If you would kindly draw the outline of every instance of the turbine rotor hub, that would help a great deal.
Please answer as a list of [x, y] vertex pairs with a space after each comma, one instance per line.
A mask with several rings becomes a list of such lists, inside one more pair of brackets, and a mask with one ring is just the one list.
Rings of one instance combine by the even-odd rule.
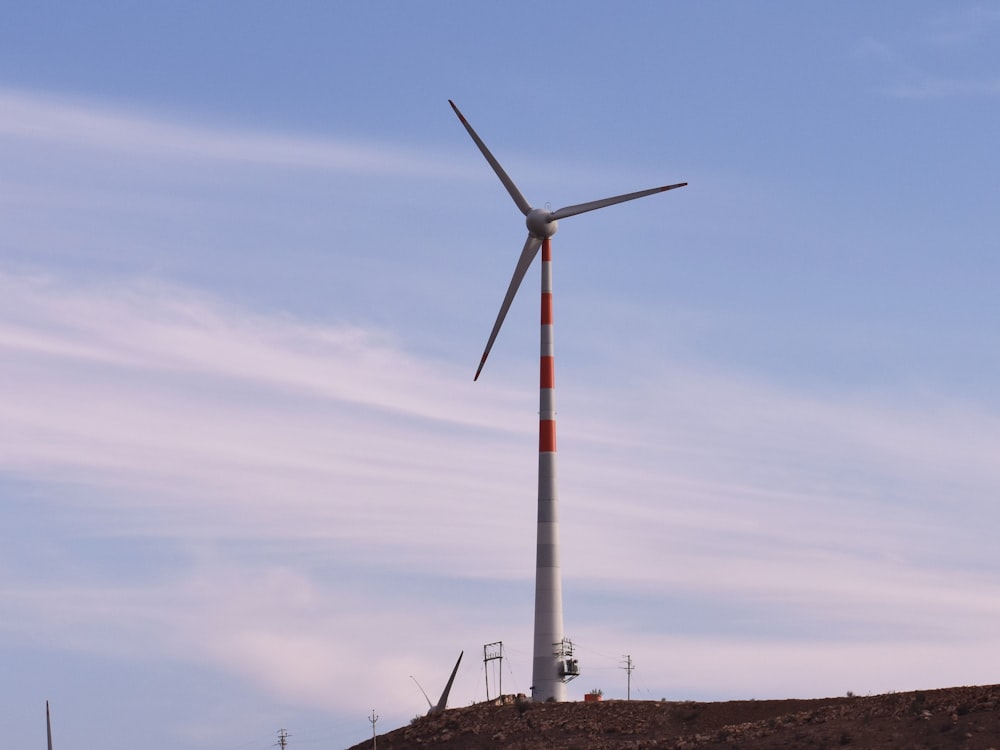
[[558, 221], [550, 219], [551, 212], [544, 209], [537, 208], [531, 210], [526, 217], [526, 225], [529, 232], [532, 236], [541, 239], [551, 238], [556, 232], [558, 228]]

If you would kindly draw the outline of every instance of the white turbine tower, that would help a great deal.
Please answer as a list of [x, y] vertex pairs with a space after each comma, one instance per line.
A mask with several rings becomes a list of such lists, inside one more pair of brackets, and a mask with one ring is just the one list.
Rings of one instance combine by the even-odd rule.
[[681, 187], [688, 183], [678, 183], [570, 206], [553, 211], [532, 208], [453, 102], [448, 100], [463, 125], [526, 218], [528, 235], [475, 375], [478, 379], [514, 297], [529, 267], [540, 249], [542, 254], [540, 394], [538, 497], [532, 699], [536, 701], [565, 700], [565, 683], [580, 672], [564, 637], [559, 550], [555, 412], [551, 253], [550, 239], [556, 232], [559, 219]]

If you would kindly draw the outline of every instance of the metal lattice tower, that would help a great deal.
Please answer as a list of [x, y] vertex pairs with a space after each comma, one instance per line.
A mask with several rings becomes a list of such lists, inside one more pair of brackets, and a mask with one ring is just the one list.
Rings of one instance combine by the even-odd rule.
[[484, 652], [484, 670], [486, 681], [486, 700], [490, 701], [490, 692], [488, 666], [488, 662], [495, 661], [499, 661], [498, 678], [498, 697], [502, 699], [502, 671], [503, 649], [503, 642], [499, 641], [493, 643], [485, 644], [483, 648]]

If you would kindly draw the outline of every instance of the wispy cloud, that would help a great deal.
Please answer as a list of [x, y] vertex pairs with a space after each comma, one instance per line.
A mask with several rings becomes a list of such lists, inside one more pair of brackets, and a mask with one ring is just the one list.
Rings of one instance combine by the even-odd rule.
[[[328, 503], [329, 490], [363, 492], [365, 508], [337, 508], [360, 521], [400, 503], [393, 487], [405, 483], [435, 497], [428, 506], [442, 511], [460, 501], [461, 493], [484, 482], [503, 486], [504, 464], [520, 455], [517, 446], [534, 432], [530, 413], [519, 417], [523, 396], [492, 384], [468, 382], [466, 369], [414, 356], [385, 334], [355, 326], [309, 324], [287, 316], [254, 313], [180, 287], [143, 280], [105, 285], [68, 285], [50, 276], [0, 275], [0, 349], [6, 361], [2, 387], [22, 397], [3, 401], [4, 466], [13, 471], [107, 471], [137, 477], [148, 473], [150, 487], [169, 474], [194, 488], [203, 481], [228, 502], [290, 503], [314, 511]], [[584, 418], [576, 408], [565, 419], [574, 470], [567, 479], [590, 488], [581, 500], [588, 508], [626, 472], [635, 501], [623, 501], [632, 514], [653, 513], [660, 527], [690, 526], [759, 534], [761, 526], [732, 511], [764, 507], [778, 517], [767, 533], [806, 534], [814, 546], [831, 528], [807, 529], [812, 509], [833, 513], [835, 504], [857, 511], [880, 489], [885, 495], [865, 513], [884, 513], [913, 500], [925, 508], [931, 493], [948, 487], [962, 490], [951, 503], [973, 502], [1000, 482], [991, 458], [999, 448], [992, 416], [971, 405], [930, 400], [919, 394], [892, 401], [788, 392], [770, 385], [649, 362], [658, 377], [630, 382], [629, 393], [564, 391], [567, 398], [593, 404]], [[649, 504], [666, 492], [697, 501], [687, 506]], [[270, 487], [261, 478], [273, 470], [298, 491]], [[614, 457], [617, 469], [607, 476], [593, 457]], [[345, 538], [362, 531], [340, 527]]]
[[[432, 604], [400, 590], [373, 598], [356, 587], [387, 570], [399, 575], [475, 575], [475, 569], [497, 566], [481, 553], [486, 528], [503, 533], [505, 523], [481, 512], [501, 505], [509, 474], [505, 445], [531, 443], [531, 423], [512, 418], [511, 395], [481, 384], [475, 400], [466, 367], [459, 382], [439, 363], [417, 359], [383, 334], [347, 326], [307, 324], [288, 317], [258, 315], [185, 289], [146, 280], [89, 286], [40, 275], [7, 274], [1, 277], [0, 387], [19, 396], [0, 405], [0, 473], [37, 488], [31, 503], [5, 505], [6, 529], [25, 522], [24, 514], [40, 513], [73, 526], [68, 541], [56, 529], [43, 535], [60, 541], [44, 546], [10, 544], [0, 553], [3, 620], [8, 637], [124, 659], [180, 659], [237, 675], [281, 700], [308, 706], [367, 706], [372, 697], [354, 688], [378, 675], [398, 706], [420, 696], [398, 674], [401, 658], [389, 653], [375, 663], [365, 653], [369, 635], [386, 636], [405, 610], [455, 608], [443, 590]], [[127, 538], [155, 541], [139, 557], [156, 558], [164, 544], [171, 560], [152, 563], [156, 575], [137, 573], [126, 552], [112, 572], [92, 568], [84, 539], [106, 549]], [[434, 617], [411, 628], [413, 639], [429, 639], [443, 627]]]
[[1000, 72], [983, 68], [982, 61], [976, 56], [979, 46], [995, 46], [995, 37], [1000, 28], [1000, 9], [992, 6], [975, 5], [950, 11], [928, 19], [918, 27], [901, 32], [891, 41], [869, 37], [863, 40], [855, 49], [857, 57], [875, 61], [886, 67], [896, 82], [884, 88], [891, 97], [905, 99], [931, 99], [992, 97], [1000, 95]]
[[[256, 508], [270, 515], [292, 505], [301, 513], [330, 513], [332, 496], [334, 525], [324, 531], [344, 539], [369, 537], [360, 527], [387, 510], [383, 503], [396, 497], [395, 487], [433, 482], [453, 485], [434, 505], [471, 478], [447, 472], [450, 462], [467, 451], [462, 435], [478, 427], [503, 440], [526, 431], [502, 411], [508, 396], [493, 390], [499, 401], [469, 400], [471, 384], [431, 362], [417, 360], [384, 336], [352, 327], [308, 325], [289, 318], [263, 316], [233, 308], [191, 292], [146, 281], [116, 287], [74, 288], [46, 277], [2, 276], [4, 321], [0, 329], [0, 348], [6, 361], [2, 387], [20, 397], [2, 402], [3, 467], [34, 477], [77, 475], [99, 484], [134, 484], [157, 496], [172, 493], [175, 511], [213, 496], [220, 529], [240, 527], [225, 520], [237, 502], [245, 522]], [[428, 433], [442, 436], [437, 446], [419, 437]], [[266, 477], [287, 474], [280, 483]]]
[[994, 4], [977, 4], [967, 7], [958, 7], [936, 16], [926, 23], [926, 39], [931, 43], [944, 46], [960, 46], [976, 43], [1000, 26], [1000, 8]]
[[[391, 637], [390, 621], [398, 624], [402, 608], [420, 611], [420, 602], [403, 592], [381, 602], [348, 584], [330, 587], [288, 566], [241, 561], [237, 566], [223, 558], [201, 559], [192, 571], [163, 582], [132, 587], [99, 585], [43, 586], [30, 591], [6, 589], [2, 610], [8, 623], [25, 625], [22, 637], [59, 644], [62, 649], [140, 661], [152, 656], [214, 667], [259, 686], [281, 702], [321, 709], [333, 704], [361, 712], [374, 696], [356, 689], [374, 679], [381, 684], [380, 699], [396, 706], [419, 705], [421, 699], [405, 676], [414, 671], [427, 674], [434, 665], [424, 656], [408, 658], [398, 653], [379, 655], [369, 642], [368, 633]], [[406, 644], [432, 639], [434, 630], [447, 637], [456, 631], [425, 609], [426, 618], [407, 618], [409, 633], [398, 633], [394, 639]], [[441, 602], [433, 603], [438, 613], [450, 608], [453, 620], [459, 611]], [[467, 626], [479, 620], [467, 612], [463, 614]]]
[[[527, 613], [484, 614], [447, 591], [464, 578], [481, 593], [510, 581], [531, 585], [533, 424], [518, 395], [452, 377], [448, 365], [411, 355], [382, 333], [250, 312], [180, 287], [135, 280], [112, 287], [69, 285], [55, 277], [7, 274], [1, 278], [0, 387], [19, 396], [0, 403], [1, 470], [44, 489], [40, 502], [74, 520], [74, 538], [171, 539], [185, 563], [150, 581], [86, 571], [85, 552], [64, 550], [58, 570], [83, 571], [23, 581], [8, 575], [3, 599], [24, 639], [47, 633], [70, 648], [108, 651], [149, 646], [149, 653], [177, 654], [238, 675], [287, 700], [362, 706], [368, 698], [344, 687], [383, 669], [386, 682], [399, 673], [395, 655], [373, 668], [361, 654], [412, 608], [437, 612], [408, 635], [417, 640], [465, 643], [526, 627]], [[996, 619], [996, 587], [976, 573], [994, 546], [984, 532], [1000, 482], [995, 416], [958, 404], [895, 395], [893, 400], [795, 394], [760, 382], [648, 362], [656, 377], [626, 383], [631, 395], [569, 387], [564, 397], [592, 404], [585, 422], [569, 415], [562, 459], [566, 582], [582, 598], [624, 595], [645, 613], [635, 639], [678, 639], [669, 607], [722, 601], [747, 617], [765, 602], [771, 629], [797, 623], [797, 638], [810, 643], [781, 651], [789, 680], [796, 650], [838, 645], [845, 659], [858, 659], [892, 631], [905, 643], [987, 637], [980, 623]], [[750, 651], [738, 673], [746, 674], [759, 648], [728, 633], [711, 642]], [[394, 589], [375, 604], [357, 590], [366, 583]], [[580, 635], [606, 650], [600, 619]], [[423, 580], [419, 594], [391, 581], [402, 576]], [[88, 487], [85, 514], [72, 512], [80, 495], [73, 487]], [[281, 617], [264, 604], [282, 598]], [[824, 685], [840, 674], [831, 661]], [[871, 668], [869, 685], [886, 678]], [[396, 698], [407, 701], [405, 678]]]
[[10, 139], [138, 155], [149, 158], [192, 160], [383, 175], [454, 177], [469, 172], [461, 165], [455, 165], [442, 158], [368, 143], [213, 127], [129, 112], [85, 100], [0, 89], [0, 136]]
[[892, 96], [903, 99], [930, 99], [960, 97], [990, 97], [1000, 95], [1000, 76], [994, 79], [972, 80], [953, 79], [933, 76], [927, 76], [911, 83], [897, 85], [889, 89]]

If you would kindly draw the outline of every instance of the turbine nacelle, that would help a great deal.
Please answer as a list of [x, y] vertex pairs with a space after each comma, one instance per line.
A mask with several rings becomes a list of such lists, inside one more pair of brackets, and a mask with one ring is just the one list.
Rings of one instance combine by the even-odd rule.
[[546, 239], [550, 238], [557, 232], [558, 226], [558, 222], [554, 219], [551, 211], [536, 208], [531, 210], [526, 216], [526, 225], [530, 235], [535, 238], [540, 239]]

